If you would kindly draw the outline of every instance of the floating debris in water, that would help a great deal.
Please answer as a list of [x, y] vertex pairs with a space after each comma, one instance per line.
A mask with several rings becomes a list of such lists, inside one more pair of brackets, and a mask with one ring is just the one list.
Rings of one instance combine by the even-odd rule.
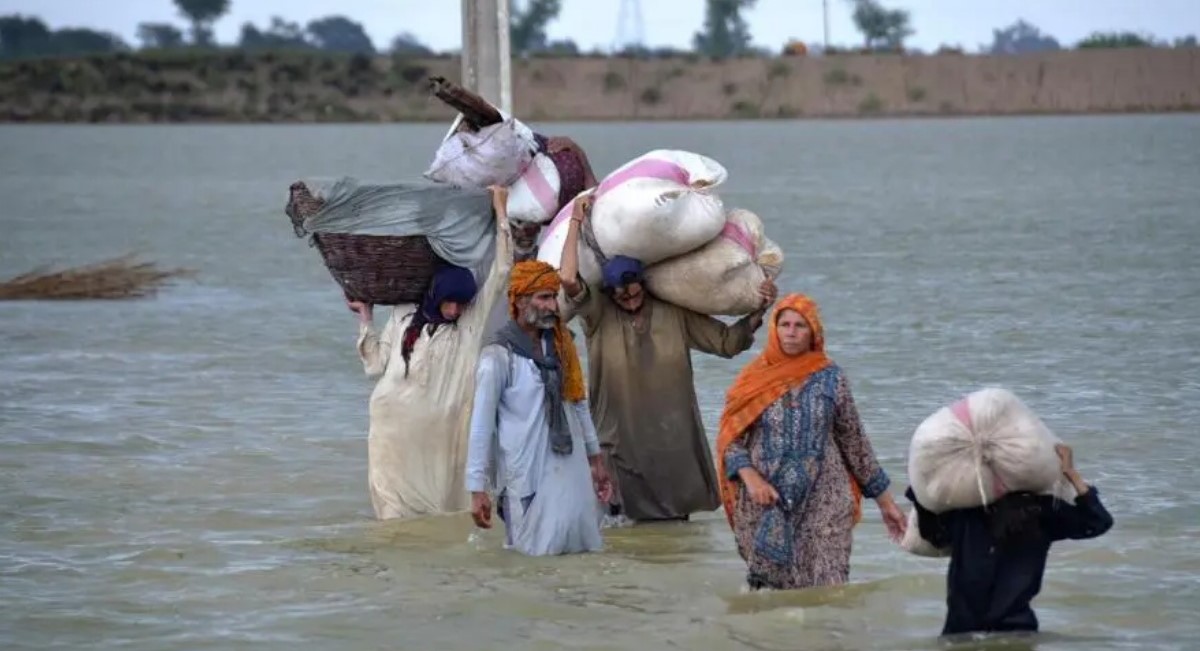
[[193, 271], [185, 269], [161, 269], [151, 262], [135, 262], [133, 253], [93, 264], [53, 271], [43, 266], [0, 283], [0, 300], [105, 300], [143, 298], [155, 294], [159, 288], [169, 280], [195, 275]]

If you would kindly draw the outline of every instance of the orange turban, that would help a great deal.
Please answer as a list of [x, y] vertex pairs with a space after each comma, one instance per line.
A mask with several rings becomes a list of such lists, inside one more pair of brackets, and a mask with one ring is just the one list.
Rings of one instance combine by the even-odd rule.
[[[518, 298], [545, 291], [558, 292], [562, 286], [557, 270], [551, 265], [543, 261], [535, 260], [527, 260], [515, 264], [512, 269], [508, 293], [509, 303], [509, 314], [514, 320], [518, 318]], [[560, 320], [554, 331], [554, 342], [562, 369], [563, 397], [566, 401], [577, 402], [582, 401], [586, 396], [585, 387], [581, 365], [573, 337], [565, 324]]]
[[[778, 302], [770, 318], [768, 338], [764, 351], [743, 369], [728, 392], [725, 407], [720, 420], [716, 459], [722, 498], [727, 518], [732, 526], [733, 510], [737, 486], [725, 476], [724, 457], [729, 444], [744, 436], [766, 409], [790, 390], [803, 385], [811, 375], [829, 366], [833, 362], [826, 356], [823, 328], [815, 302], [803, 294], [789, 294]], [[806, 320], [812, 333], [812, 350], [792, 357], [783, 352], [776, 323], [785, 310], [796, 311]], [[861, 490], [852, 475], [850, 481], [855, 504], [855, 524], [861, 519]]]

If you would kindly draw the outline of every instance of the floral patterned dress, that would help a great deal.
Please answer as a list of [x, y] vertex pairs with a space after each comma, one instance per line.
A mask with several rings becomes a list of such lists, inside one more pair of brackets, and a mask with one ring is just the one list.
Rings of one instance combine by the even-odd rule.
[[765, 411], [748, 433], [726, 449], [724, 459], [727, 475], [736, 480], [740, 469], [753, 466], [779, 493], [780, 501], [765, 508], [754, 503], [739, 480], [733, 518], [735, 537], [740, 554], [748, 564], [748, 582], [752, 588], [792, 589], [843, 584], [848, 581], [855, 506], [850, 484], [851, 476], [858, 483], [865, 498], [875, 498], [888, 489], [890, 481], [877, 460], [863, 429], [847, 380], [839, 367], [832, 365], [810, 376], [804, 385], [788, 391]]

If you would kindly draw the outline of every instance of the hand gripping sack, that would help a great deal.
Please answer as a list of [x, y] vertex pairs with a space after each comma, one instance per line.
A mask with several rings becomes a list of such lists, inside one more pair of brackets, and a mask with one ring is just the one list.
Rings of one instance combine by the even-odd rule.
[[655, 150], [626, 163], [604, 179], [596, 189], [580, 194], [560, 210], [543, 234], [539, 247], [539, 259], [559, 267], [570, 216], [579, 197], [589, 193], [596, 195], [590, 221], [591, 233], [580, 233], [580, 274], [590, 283], [598, 282], [600, 275], [600, 255], [610, 258], [616, 255], [635, 257], [648, 265], [697, 249], [715, 238], [725, 226], [724, 205], [711, 189], [724, 181], [727, 175], [725, 169], [715, 161], [695, 153], [671, 150]]
[[998, 388], [987, 388], [972, 393], [950, 406], [940, 409], [925, 420], [915, 431], [909, 448], [908, 475], [918, 501], [930, 511], [936, 513], [991, 504], [1007, 493], [1024, 491], [1064, 495], [1065, 482], [1054, 446], [1061, 441], [1012, 392]]
[[748, 210], [736, 209], [727, 214], [724, 228], [718, 236], [700, 249], [656, 264], [647, 269], [647, 287], [654, 295], [665, 301], [703, 314], [740, 316], [753, 312], [761, 306], [760, 286], [767, 279], [775, 279], [781, 271], [783, 256], [781, 249], [763, 234], [763, 225], [758, 216]]

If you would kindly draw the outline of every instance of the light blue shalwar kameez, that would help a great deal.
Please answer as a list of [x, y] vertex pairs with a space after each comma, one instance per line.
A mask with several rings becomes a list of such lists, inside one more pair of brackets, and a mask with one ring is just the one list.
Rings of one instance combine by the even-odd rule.
[[531, 360], [515, 354], [502, 344], [492, 344], [483, 348], [477, 368], [475, 393], [470, 429], [465, 488], [472, 493], [495, 489], [505, 524], [508, 547], [527, 555], [536, 556], [601, 551], [603, 544], [600, 528], [603, 511], [595, 495], [588, 458], [601, 452], [587, 401], [563, 403], [573, 443], [570, 455], [555, 454], [551, 449], [545, 392], [539, 371]]

